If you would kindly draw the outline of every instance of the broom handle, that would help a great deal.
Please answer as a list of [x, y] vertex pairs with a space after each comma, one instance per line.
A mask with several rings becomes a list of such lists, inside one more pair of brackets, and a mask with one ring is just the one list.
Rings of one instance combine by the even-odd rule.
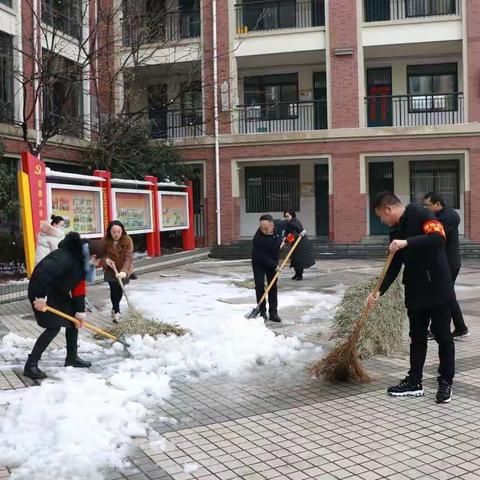
[[298, 236], [297, 240], [295, 242], [288, 253], [287, 254], [284, 260], [270, 283], [267, 287], [259, 302], [257, 306], [258, 307], [264, 302], [269, 292], [277, 280], [279, 276], [282, 272], [286, 264], [290, 258], [293, 252], [296, 248], [303, 237], [302, 236]]
[[[128, 298], [125, 287], [121, 279], [117, 277], [116, 277], [119, 283], [126, 300], [129, 310], [132, 310], [131, 305]], [[115, 275], [116, 275], [119, 273], [114, 262], [112, 268], [113, 268]]]
[[[76, 318], [69, 315], [61, 311], [47, 305], [46, 305], [43, 311], [48, 311], [70, 321], [76, 325], [80, 325], [80, 321]], [[114, 341], [118, 341], [116, 337], [95, 326], [85, 322], [84, 327], [94, 332], [104, 336]]]
[[[395, 252], [389, 252], [388, 256], [386, 260], [381, 273], [375, 285], [373, 292], [374, 296], [379, 290], [385, 278], [387, 272], [393, 259]], [[367, 318], [370, 311], [370, 307], [367, 303], [363, 311], [362, 316], [354, 331], [359, 333], [365, 322]]]

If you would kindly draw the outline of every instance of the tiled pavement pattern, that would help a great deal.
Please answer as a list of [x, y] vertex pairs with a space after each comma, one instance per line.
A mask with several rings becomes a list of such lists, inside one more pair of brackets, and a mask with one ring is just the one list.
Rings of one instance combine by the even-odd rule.
[[[273, 369], [253, 372], [241, 379], [213, 378], [192, 383], [174, 380], [172, 397], [158, 408], [157, 418], [171, 417], [177, 422], [153, 421], [154, 428], [168, 441], [164, 450], [144, 439], [138, 439], [130, 456], [131, 468], [123, 472], [107, 472], [104, 478], [137, 480], [160, 479], [235, 479], [256, 480], [273, 478], [294, 480], [313, 479], [480, 479], [480, 262], [469, 261], [460, 273], [458, 294], [473, 336], [457, 344], [457, 374], [454, 391], [454, 401], [449, 405], [436, 405], [433, 400], [436, 389], [436, 345], [430, 346], [425, 375], [426, 396], [421, 398], [391, 399], [385, 393], [385, 388], [404, 376], [408, 363], [408, 357], [377, 358], [365, 364], [376, 376], [376, 381], [367, 385], [332, 385], [310, 379], [304, 371]], [[352, 283], [379, 270], [380, 263], [339, 260], [318, 262], [314, 271], [309, 270], [301, 287], [328, 291], [335, 285]], [[33, 337], [39, 329], [31, 318], [29, 307], [23, 301], [0, 306], [0, 333], [7, 330]], [[202, 262], [177, 269], [175, 273], [192, 276], [200, 274], [225, 275], [248, 272], [248, 265], [240, 263], [228, 265], [221, 262]], [[0, 389], [23, 388], [28, 385], [17, 371], [0, 371]], [[311, 340], [325, 341], [313, 334], [313, 327], [297, 323], [275, 328], [288, 334], [298, 334]], [[95, 304], [103, 307], [106, 288], [94, 287], [91, 297]], [[294, 319], [297, 312], [281, 309], [283, 319]], [[184, 464], [195, 464], [199, 467], [192, 473], [184, 473]], [[298, 288], [298, 284], [282, 280], [282, 288]], [[325, 329], [325, 321], [314, 322], [317, 332]], [[9, 470], [0, 467], [0, 479], [8, 478]], [[97, 316], [94, 323], [105, 324], [105, 320]], [[63, 346], [64, 339], [59, 336], [56, 346]], [[149, 279], [155, 279], [155, 274], [148, 274]]]

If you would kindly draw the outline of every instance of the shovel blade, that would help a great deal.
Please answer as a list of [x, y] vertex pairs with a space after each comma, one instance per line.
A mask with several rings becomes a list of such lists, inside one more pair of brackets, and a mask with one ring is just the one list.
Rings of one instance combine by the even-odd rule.
[[245, 318], [250, 319], [256, 318], [259, 314], [260, 312], [260, 308], [257, 306], [245, 315]]

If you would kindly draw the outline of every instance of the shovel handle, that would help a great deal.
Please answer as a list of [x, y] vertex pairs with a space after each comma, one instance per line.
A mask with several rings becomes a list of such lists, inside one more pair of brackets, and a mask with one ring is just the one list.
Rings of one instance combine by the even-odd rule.
[[[131, 311], [131, 305], [129, 301], [129, 299], [126, 292], [125, 287], [121, 279], [117, 277], [116, 277], [124, 295], [127, 302], [128, 307]], [[112, 267], [111, 267], [114, 271], [115, 275], [118, 275], [118, 271], [116, 266], [115, 263], [112, 263]]]
[[[74, 317], [67, 314], [50, 306], [46, 305], [43, 311], [48, 311], [70, 321], [76, 325], [80, 325], [80, 321]], [[104, 336], [114, 341], [117, 341], [117, 338], [109, 333], [95, 326], [85, 322], [84, 325], [87, 329]]]
[[269, 292], [277, 280], [294, 251], [303, 237], [299, 235], [298, 237], [287, 254], [285, 258], [281, 264], [278, 270], [270, 283], [267, 287], [259, 302], [258, 301], [257, 309], [265, 300]]

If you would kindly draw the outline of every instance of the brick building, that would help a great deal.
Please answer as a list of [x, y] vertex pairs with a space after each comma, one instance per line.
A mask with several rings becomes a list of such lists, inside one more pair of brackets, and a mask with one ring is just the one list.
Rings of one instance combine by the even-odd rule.
[[[376, 192], [393, 189], [404, 201], [419, 201], [424, 191], [439, 190], [462, 217], [461, 233], [474, 242], [480, 242], [480, 221], [475, 206], [480, 195], [480, 0], [265, 0], [261, 1], [197, 0], [146, 1], [145, 13], [161, 4], [169, 13], [163, 35], [154, 39], [156, 50], [139, 68], [131, 89], [141, 92], [129, 106], [131, 112], [144, 110], [152, 123], [152, 139], [173, 140], [186, 161], [194, 165], [199, 175], [196, 185], [196, 218], [198, 233], [211, 245], [219, 241], [225, 244], [253, 235], [260, 214], [268, 211], [279, 217], [283, 208], [294, 208], [311, 236], [326, 238], [338, 243], [354, 243], [385, 233], [385, 228], [371, 215], [369, 204]], [[21, 37], [19, 22], [8, 24], [6, 17], [22, 15], [21, 0], [0, 0], [0, 42]], [[79, 162], [84, 138], [71, 138], [61, 151], [44, 152], [46, 161]], [[8, 152], [15, 155], [20, 147], [14, 130], [3, 113], [0, 134], [7, 137]], [[15, 110], [14, 90], [0, 73], [0, 101], [12, 103]], [[84, 116], [88, 110], [88, 94], [84, 94]], [[1, 47], [0, 70], [6, 49]], [[16, 24], [17, 31], [5, 27]]]

